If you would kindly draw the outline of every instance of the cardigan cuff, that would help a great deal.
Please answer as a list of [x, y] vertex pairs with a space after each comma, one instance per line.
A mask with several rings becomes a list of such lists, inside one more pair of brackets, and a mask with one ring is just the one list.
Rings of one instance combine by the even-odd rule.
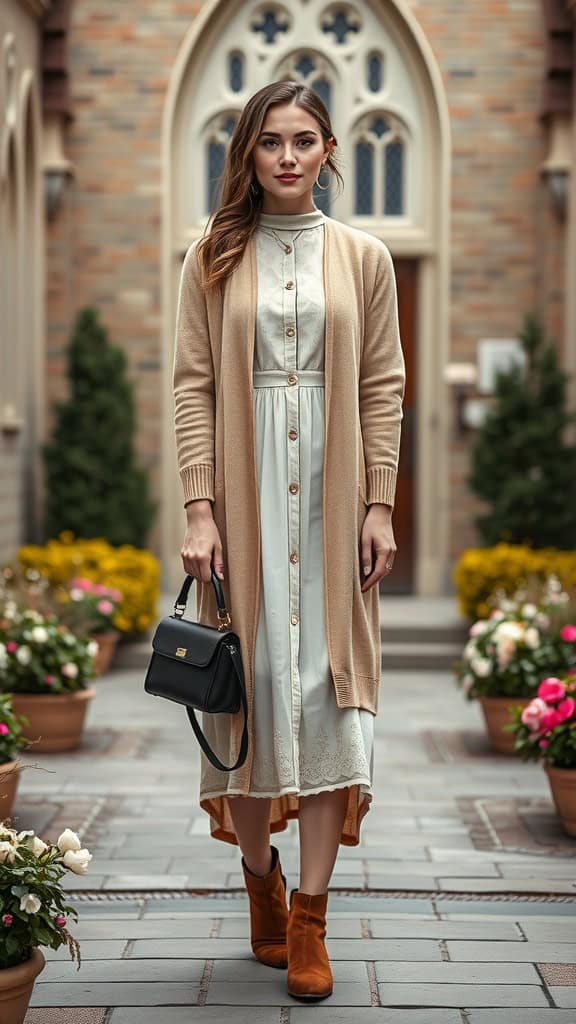
[[376, 466], [367, 470], [367, 487], [366, 504], [381, 503], [393, 506], [395, 496], [397, 472], [392, 468], [384, 466]]
[[186, 503], [192, 500], [205, 498], [214, 501], [214, 468], [210, 465], [202, 464], [185, 467], [180, 471], [180, 475], [184, 492], [184, 502]]

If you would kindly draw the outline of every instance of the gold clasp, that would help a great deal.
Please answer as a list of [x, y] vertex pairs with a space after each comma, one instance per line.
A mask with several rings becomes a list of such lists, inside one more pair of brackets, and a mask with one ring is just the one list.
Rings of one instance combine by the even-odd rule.
[[219, 623], [218, 630], [223, 631], [231, 626], [231, 620], [230, 616], [228, 612], [222, 614], [218, 611], [218, 615]]
[[181, 657], [185, 657], [187, 653], [187, 649], [182, 647], [180, 647], [176, 649], [176, 656]]

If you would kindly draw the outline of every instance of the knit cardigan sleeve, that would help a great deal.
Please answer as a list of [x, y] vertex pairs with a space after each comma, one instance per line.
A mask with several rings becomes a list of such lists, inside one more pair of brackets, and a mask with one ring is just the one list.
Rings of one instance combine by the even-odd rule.
[[177, 307], [175, 345], [173, 373], [174, 421], [178, 468], [184, 492], [184, 503], [202, 497], [214, 501], [214, 460], [215, 402], [214, 373], [210, 343], [206, 302], [201, 279], [195, 241], [188, 249], [182, 266]]
[[359, 409], [364, 448], [367, 482], [366, 502], [394, 505], [400, 442], [400, 433], [405, 382], [405, 364], [400, 340], [396, 282], [391, 254], [384, 242], [378, 242], [377, 263], [372, 293], [367, 302], [359, 385]]

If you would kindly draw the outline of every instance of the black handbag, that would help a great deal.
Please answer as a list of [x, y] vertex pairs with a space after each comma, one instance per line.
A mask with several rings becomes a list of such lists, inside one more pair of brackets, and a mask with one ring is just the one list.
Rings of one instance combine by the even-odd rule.
[[[213, 570], [211, 576], [216, 595], [219, 624], [217, 628], [183, 618], [190, 586], [194, 577], [187, 574], [174, 606], [174, 613], [162, 619], [158, 624], [152, 640], [153, 651], [147, 670], [144, 686], [146, 692], [185, 705], [190, 722], [200, 746], [212, 764], [221, 771], [234, 771], [245, 762], [248, 750], [247, 705], [245, 683], [239, 636], [228, 628], [232, 622], [226, 609], [222, 586]], [[229, 767], [223, 764], [210, 747], [195, 716], [195, 709], [209, 713], [237, 713], [243, 708], [244, 724], [237, 762]]]

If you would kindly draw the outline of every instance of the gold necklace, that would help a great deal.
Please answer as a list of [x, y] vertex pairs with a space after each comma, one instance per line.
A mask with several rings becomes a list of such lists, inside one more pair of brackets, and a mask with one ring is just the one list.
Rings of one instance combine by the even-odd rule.
[[264, 232], [270, 236], [272, 236], [274, 239], [280, 246], [287, 255], [292, 251], [292, 245], [296, 240], [302, 233], [304, 229], [301, 229], [294, 235], [290, 244], [283, 241], [278, 236], [274, 230], [270, 228], [263, 228]]

